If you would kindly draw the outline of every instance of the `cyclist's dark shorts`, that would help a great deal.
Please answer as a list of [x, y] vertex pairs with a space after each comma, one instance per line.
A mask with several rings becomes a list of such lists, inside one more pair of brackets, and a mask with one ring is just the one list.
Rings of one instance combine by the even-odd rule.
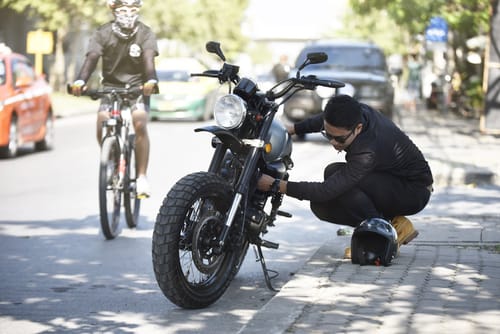
[[[144, 110], [149, 113], [150, 105], [150, 96], [145, 96], [141, 95], [134, 99], [130, 99], [131, 111], [133, 112], [136, 110]], [[102, 97], [100, 101], [100, 105], [98, 111], [100, 111], [98, 112], [111, 110], [112, 106], [109, 97], [105, 96], [103, 97]]]

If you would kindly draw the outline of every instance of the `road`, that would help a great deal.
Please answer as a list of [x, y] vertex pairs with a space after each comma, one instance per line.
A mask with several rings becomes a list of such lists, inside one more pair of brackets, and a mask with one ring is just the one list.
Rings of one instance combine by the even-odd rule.
[[[107, 242], [99, 231], [97, 186], [99, 149], [95, 139], [95, 115], [80, 115], [56, 120], [56, 148], [48, 152], [35, 152], [29, 147], [22, 150], [21, 156], [10, 160], [0, 160], [0, 328], [0, 333], [74, 332], [79, 333], [99, 332], [184, 333], [235, 333], [275, 294], [266, 288], [260, 266], [250, 252], [240, 272], [223, 298], [209, 308], [201, 310], [183, 310], [170, 303], [162, 294], [156, 283], [152, 269], [151, 250], [151, 237], [156, 215], [164, 197], [176, 180], [188, 173], [207, 169], [211, 155], [210, 134], [194, 133], [193, 129], [204, 124], [188, 122], [150, 122], [151, 152], [149, 177], [153, 193], [152, 197], [143, 201], [139, 226], [132, 231], [125, 227], [117, 239]], [[272, 283], [278, 288], [284, 285], [314, 252], [337, 231], [338, 226], [311, 219], [308, 203], [285, 197], [283, 209], [293, 214], [293, 219], [281, 218], [265, 239], [280, 243], [280, 250], [264, 250], [268, 267], [280, 273]], [[291, 174], [291, 179], [315, 180], [314, 176], [320, 177], [325, 163], [342, 157], [332, 150], [318, 137], [312, 137], [306, 142], [295, 142], [293, 155], [296, 165]]]

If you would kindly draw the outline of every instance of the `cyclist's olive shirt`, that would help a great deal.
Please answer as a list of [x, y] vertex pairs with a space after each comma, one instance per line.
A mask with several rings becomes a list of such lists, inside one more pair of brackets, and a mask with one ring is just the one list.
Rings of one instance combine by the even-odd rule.
[[132, 86], [141, 85], [147, 80], [143, 57], [144, 50], [152, 49], [157, 57], [158, 49], [156, 37], [154, 33], [148, 26], [141, 22], [138, 22], [138, 30], [133, 36], [127, 39], [118, 37], [113, 31], [112, 27], [113, 21], [103, 25], [96, 30], [92, 36], [89, 43], [87, 55], [90, 53], [95, 53], [102, 57], [102, 65], [103, 85], [118, 86], [122, 86], [129, 83]]

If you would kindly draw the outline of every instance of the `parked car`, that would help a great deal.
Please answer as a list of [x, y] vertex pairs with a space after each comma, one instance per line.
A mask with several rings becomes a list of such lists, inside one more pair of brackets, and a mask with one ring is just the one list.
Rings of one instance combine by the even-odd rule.
[[216, 81], [201, 77], [191, 77], [190, 73], [200, 73], [208, 69], [194, 58], [171, 58], [159, 63], [157, 67], [160, 94], [151, 95], [150, 106], [150, 111], [149, 115], [151, 120], [163, 119], [168, 120], [210, 120], [213, 116], [213, 106], [218, 95], [217, 86]]
[[[335, 79], [347, 83], [346, 87], [341, 89], [337, 93], [349, 94], [361, 102], [367, 104], [392, 118], [394, 102], [394, 92], [384, 53], [378, 46], [370, 42], [341, 40], [332, 40], [330, 41], [321, 41], [306, 45], [299, 54], [295, 63], [295, 69], [291, 71], [291, 75], [295, 75], [296, 69], [305, 59], [307, 54], [313, 52], [324, 52], [328, 55], [328, 59], [325, 63], [310, 65], [303, 71], [301, 75], [316, 75], [321, 78]], [[336, 93], [333, 89], [319, 87], [316, 91], [305, 90], [299, 92], [284, 104], [284, 114], [289, 121], [298, 122], [314, 114], [320, 113], [330, 97]]]
[[14, 53], [4, 45], [0, 45], [0, 156], [6, 158], [17, 156], [19, 147], [27, 143], [34, 142], [36, 150], [47, 150], [53, 147], [54, 126], [51, 98], [51, 89], [43, 75], [37, 75], [29, 59], [21, 54]]

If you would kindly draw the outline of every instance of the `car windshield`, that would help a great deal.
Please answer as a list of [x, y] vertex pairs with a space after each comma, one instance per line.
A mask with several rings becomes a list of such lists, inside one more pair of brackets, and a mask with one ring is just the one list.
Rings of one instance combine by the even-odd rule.
[[160, 81], [189, 81], [190, 77], [190, 73], [188, 71], [180, 70], [157, 70], [157, 74], [159, 82]]
[[373, 48], [357, 47], [324, 47], [319, 46], [308, 48], [301, 53], [297, 59], [296, 63], [296, 67], [300, 66], [305, 60], [307, 53], [316, 52], [324, 52], [328, 55], [328, 59], [325, 63], [310, 65], [309, 64], [308, 69], [335, 68], [349, 70], [385, 70], [385, 60], [383, 53], [379, 50]]

